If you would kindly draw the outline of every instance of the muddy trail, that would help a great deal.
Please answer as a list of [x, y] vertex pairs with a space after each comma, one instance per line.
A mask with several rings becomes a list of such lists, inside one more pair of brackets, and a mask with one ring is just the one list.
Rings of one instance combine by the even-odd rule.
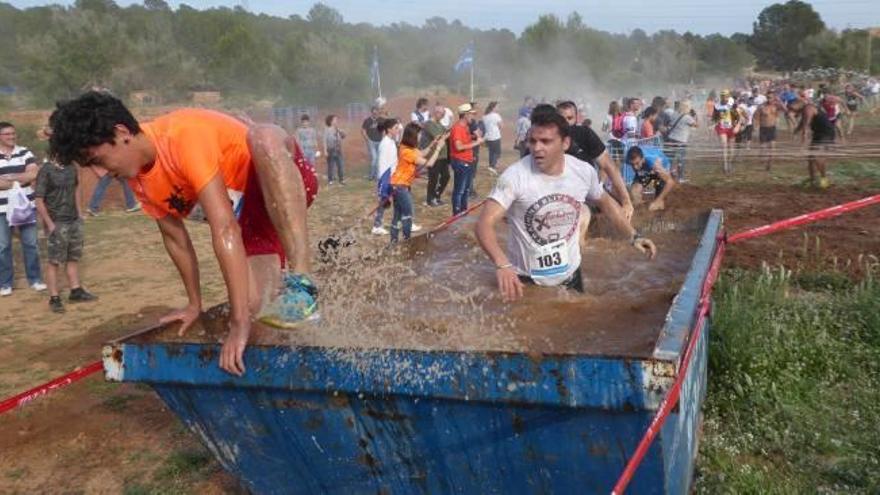
[[[796, 270], [840, 271], [855, 277], [863, 276], [868, 269], [877, 269], [880, 252], [880, 208], [869, 207], [839, 217], [754, 239], [730, 247], [726, 252], [725, 265], [729, 268], [759, 268], [765, 264]], [[878, 193], [876, 189], [856, 189], [837, 187], [824, 191], [818, 191], [784, 185], [746, 186], [726, 185], [719, 187], [697, 187], [684, 184], [680, 193], [671, 198], [670, 208], [680, 214], [698, 209], [700, 205], [710, 204], [724, 210], [727, 232], [732, 233], [854, 200]]]

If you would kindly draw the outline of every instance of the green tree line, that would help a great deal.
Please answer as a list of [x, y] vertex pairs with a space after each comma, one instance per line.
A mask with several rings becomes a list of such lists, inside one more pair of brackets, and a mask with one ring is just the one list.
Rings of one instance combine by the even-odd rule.
[[[0, 2], [0, 31], [5, 35], [0, 47], [0, 87], [13, 88], [31, 104], [45, 104], [75, 95], [92, 86], [103, 86], [123, 96], [134, 90], [152, 90], [168, 101], [183, 99], [193, 90], [218, 90], [228, 94], [288, 103], [333, 104], [367, 99], [371, 94], [370, 67], [375, 46], [379, 50], [383, 89], [389, 90], [435, 86], [464, 90], [467, 86], [467, 74], [456, 74], [452, 69], [464, 46], [474, 41], [477, 61], [476, 84], [482, 89], [500, 85], [521, 92], [539, 92], [549, 79], [583, 82], [586, 86], [622, 89], [645, 87], [646, 80], [654, 84], [699, 82], [706, 77], [733, 77], [757, 61], [774, 68], [788, 68], [767, 54], [789, 39], [759, 37], [759, 27], [765, 31], [789, 18], [779, 15], [759, 18], [753, 36], [698, 35], [664, 30], [650, 36], [640, 29], [628, 35], [612, 34], [589, 28], [577, 12], [564, 20], [552, 15], [541, 16], [519, 36], [507, 29], [480, 30], [438, 17], [430, 18], [421, 26], [399, 23], [378, 27], [363, 23], [347, 23], [339, 12], [319, 2], [313, 6], [305, 18], [295, 15], [284, 18], [249, 12], [241, 8], [215, 8], [201, 11], [183, 4], [173, 11], [164, 0], [145, 0], [143, 4], [121, 7], [110, 0], [77, 0], [71, 7], [52, 5], [20, 9]], [[848, 60], [827, 46], [846, 38], [833, 32], [830, 41], [823, 25], [797, 54], [811, 57], [808, 48], [816, 45], [820, 59], [843, 63]]]

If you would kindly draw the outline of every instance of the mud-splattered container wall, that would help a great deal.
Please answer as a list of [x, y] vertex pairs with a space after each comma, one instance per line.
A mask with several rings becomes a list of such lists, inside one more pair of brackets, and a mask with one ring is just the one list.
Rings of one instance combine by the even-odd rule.
[[[500, 352], [466, 352], [371, 349], [346, 350], [314, 346], [252, 345], [245, 354], [249, 372], [239, 379], [217, 368], [217, 343], [155, 342], [149, 330], [108, 344], [103, 351], [108, 380], [148, 383], [243, 485], [254, 494], [428, 494], [608, 493], [675, 377], [722, 222], [720, 210], [708, 214], [687, 275], [667, 314], [652, 355], [640, 357]], [[681, 398], [633, 479], [629, 493], [689, 493], [699, 433], [700, 408], [705, 394], [708, 332], [703, 333], [684, 383]]]

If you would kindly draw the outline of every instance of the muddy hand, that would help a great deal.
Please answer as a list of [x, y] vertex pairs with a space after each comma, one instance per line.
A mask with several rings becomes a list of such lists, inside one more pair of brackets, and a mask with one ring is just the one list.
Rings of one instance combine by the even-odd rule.
[[181, 322], [181, 326], [178, 332], [178, 336], [183, 336], [188, 329], [198, 320], [201, 312], [201, 307], [192, 305], [187, 305], [189, 306], [172, 311], [159, 319], [160, 324], [165, 324], [179, 321]]
[[230, 322], [230, 331], [223, 344], [221, 351], [219, 364], [220, 368], [236, 376], [242, 376], [246, 370], [243, 359], [243, 353], [246, 347], [251, 324], [248, 322], [242, 325], [237, 325]]
[[622, 207], [624, 215], [624, 216], [629, 223], [632, 219], [634, 212], [634, 207], [632, 203], [630, 202], [626, 202]]
[[648, 255], [649, 259], [654, 259], [656, 255], [657, 249], [654, 243], [650, 239], [644, 238], [637, 238], [633, 245], [637, 250], [644, 254]]
[[496, 276], [499, 288], [504, 302], [510, 302], [522, 297], [523, 295], [523, 284], [514, 270], [510, 268], [500, 268], [496, 270]]

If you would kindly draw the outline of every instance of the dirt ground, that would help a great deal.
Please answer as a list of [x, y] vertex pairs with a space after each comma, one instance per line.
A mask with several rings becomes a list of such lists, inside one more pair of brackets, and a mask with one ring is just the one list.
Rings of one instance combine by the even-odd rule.
[[[146, 386], [110, 384], [96, 375], [0, 417], [0, 494], [65, 493], [239, 493], [235, 480], [224, 472]], [[13, 296], [0, 299], [0, 314], [6, 315], [0, 331], [0, 398], [7, 397], [100, 358], [101, 344], [147, 324], [168, 308], [186, 303], [176, 272], [165, 253], [155, 225], [141, 214], [126, 214], [119, 210], [119, 196], [108, 197], [106, 214], [86, 220], [86, 250], [82, 269], [84, 284], [102, 298], [95, 304], [69, 305], [66, 315], [49, 313], [46, 296], [27, 290], [20, 268], [20, 253], [16, 251], [18, 278]], [[667, 213], [650, 214], [644, 209], [637, 211], [637, 222], [644, 222], [648, 215], [663, 215], [715, 208], [724, 208], [727, 228], [732, 232], [880, 192], [880, 159], [867, 157], [862, 163], [844, 164], [832, 169], [833, 187], [826, 191], [812, 191], [798, 185], [804, 174], [803, 162], [781, 162], [771, 176], [755, 164], [745, 164], [731, 177], [721, 177], [714, 162], [693, 164], [693, 179], [672, 194]], [[836, 269], [856, 276], [876, 266], [880, 248], [880, 208], [873, 207], [843, 217], [731, 247], [724, 266], [750, 268], [782, 264], [793, 269]], [[373, 205], [373, 185], [365, 180], [364, 145], [354, 135], [347, 163], [347, 185], [326, 187], [326, 180], [309, 217], [312, 245], [324, 236], [354, 228], [364, 233], [370, 224], [364, 218]], [[193, 226], [191, 232], [201, 263], [203, 292], [207, 304], [219, 303], [226, 297], [206, 226]], [[425, 181], [415, 183], [416, 222], [427, 227], [438, 223], [451, 214], [448, 207], [430, 209], [423, 206]], [[486, 194], [493, 180], [483, 165], [477, 180], [477, 192]], [[503, 164], [515, 160], [507, 135]], [[880, 137], [880, 126], [860, 130], [863, 136]], [[410, 109], [402, 100], [394, 102], [399, 114]], [[378, 248], [385, 239], [364, 237]]]

